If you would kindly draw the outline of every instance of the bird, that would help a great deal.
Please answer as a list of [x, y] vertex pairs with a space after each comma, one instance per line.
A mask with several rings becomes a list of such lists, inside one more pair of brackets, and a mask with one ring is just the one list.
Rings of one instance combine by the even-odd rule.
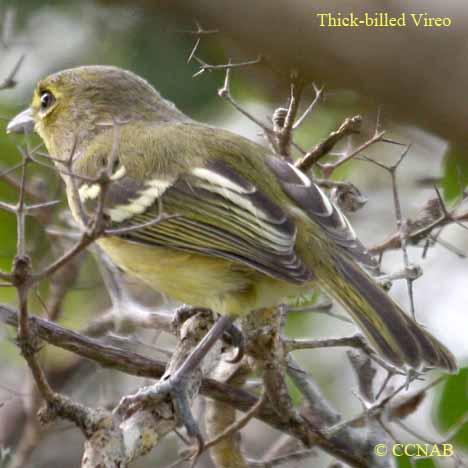
[[[39, 81], [34, 91], [30, 107], [11, 120], [6, 132], [36, 131], [59, 168], [71, 160], [70, 172], [61, 170], [71, 211], [77, 221], [83, 222], [82, 213], [91, 213], [102, 196], [104, 200], [103, 212], [116, 234], [100, 238], [96, 242], [120, 268], [178, 302], [211, 309], [227, 318], [217, 329], [217, 337], [231, 320], [258, 309], [276, 307], [288, 297], [302, 295], [319, 286], [346, 309], [377, 352], [394, 366], [407, 368], [438, 367], [453, 373], [457, 368], [455, 358], [447, 348], [406, 313], [371, 276], [376, 262], [359, 240], [346, 217], [310, 177], [269, 149], [242, 136], [189, 118], [144, 79], [119, 67], [92, 65], [59, 71]], [[103, 187], [97, 180], [101, 170], [112, 162], [111, 175], [104, 198], [101, 193]]]

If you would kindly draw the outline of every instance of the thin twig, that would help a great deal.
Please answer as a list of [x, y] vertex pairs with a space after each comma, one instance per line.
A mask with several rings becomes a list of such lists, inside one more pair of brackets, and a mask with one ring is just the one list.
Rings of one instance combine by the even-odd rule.
[[19, 58], [14, 66], [6, 78], [3, 79], [0, 83], [0, 90], [10, 89], [15, 87], [17, 84], [17, 82], [15, 78], [26, 56], [26, 54], [22, 54]]
[[408, 293], [410, 301], [410, 309], [412, 317], [415, 318], [415, 311], [413, 285], [414, 281], [421, 275], [414, 275], [415, 268], [410, 264], [407, 246], [408, 232], [408, 225], [407, 220], [403, 217], [402, 212], [401, 205], [397, 183], [397, 171], [407, 155], [410, 149], [411, 145], [406, 145], [399, 158], [395, 164], [388, 166], [372, 159], [364, 158], [384, 169], [390, 174], [391, 180], [395, 215], [397, 227], [399, 234], [400, 246], [403, 256], [404, 268], [407, 273], [404, 277], [406, 278]]
[[108, 236], [120, 236], [136, 231], [152, 226], [157, 225], [174, 218], [178, 218], [182, 215], [174, 214], [171, 215], [162, 213], [152, 220], [134, 225], [126, 227], [118, 228], [111, 228], [103, 230], [103, 235]]
[[226, 438], [245, 427], [248, 423], [259, 411], [261, 407], [265, 404], [266, 400], [266, 393], [267, 392], [263, 391], [260, 397], [254, 405], [242, 416], [239, 419], [229, 426], [222, 432], [214, 438], [210, 440], [206, 443], [204, 448], [208, 449], [219, 443], [222, 440]]
[[403, 390], [407, 389], [409, 381], [413, 380], [417, 377], [414, 375], [408, 377], [408, 381], [405, 382], [396, 389], [390, 394], [384, 398], [379, 402], [374, 404], [366, 409], [364, 412], [357, 416], [345, 421], [339, 423], [326, 430], [327, 435], [331, 436], [336, 434], [346, 427], [354, 426], [355, 425], [366, 419], [374, 417], [381, 413], [385, 408], [388, 403]]
[[205, 72], [209, 72], [223, 70], [230, 70], [238, 68], [243, 68], [258, 64], [262, 62], [262, 58], [263, 57], [259, 56], [255, 59], [242, 62], [233, 63], [230, 61], [226, 64], [221, 64], [217, 65], [209, 64], [204, 61], [200, 58], [196, 56], [193, 51], [190, 58], [196, 60], [200, 66], [199, 70], [192, 76], [194, 78], [201, 75]]
[[291, 145], [293, 136], [294, 124], [300, 103], [305, 84], [299, 76], [295, 75], [292, 79], [290, 87], [290, 95], [288, 108], [285, 116], [284, 121], [280, 127], [276, 129], [277, 150], [279, 155], [291, 161]]
[[[325, 155], [331, 151], [338, 141], [348, 135], [358, 132], [362, 122], [362, 117], [358, 115], [345, 119], [338, 129], [331, 133], [324, 140], [320, 142], [310, 151], [305, 154], [302, 158], [295, 162], [295, 166], [304, 172], [306, 172]], [[360, 151], [366, 148], [361, 147]]]
[[317, 104], [322, 100], [323, 96], [323, 92], [324, 88], [317, 88], [314, 83], [312, 83], [315, 92], [315, 96], [313, 100], [309, 106], [303, 113], [295, 122], [292, 129], [297, 130], [305, 121], [310, 115], [313, 110], [315, 109]]
[[361, 335], [358, 334], [346, 337], [323, 339], [284, 339], [283, 341], [286, 352], [291, 352], [296, 350], [309, 349], [314, 349], [330, 347], [340, 347], [344, 346], [367, 350], [368, 352], [373, 354], [372, 350]]
[[224, 99], [240, 113], [249, 120], [261, 128], [263, 132], [272, 146], [275, 147], [275, 132], [272, 127], [262, 122], [250, 113], [241, 107], [237, 102], [232, 96], [230, 90], [230, 77], [231, 69], [227, 67], [223, 87], [218, 90], [218, 95]]
[[200, 36], [207, 35], [211, 35], [219, 33], [219, 29], [204, 29], [201, 25], [198, 20], [195, 20], [196, 30], [176, 30], [175, 32], [177, 33], [189, 35]]
[[[266, 401], [266, 392], [263, 391], [260, 398], [257, 401], [244, 415], [227, 427], [220, 433], [217, 436], [205, 443], [203, 450], [204, 451], [213, 447], [225, 439], [231, 436], [245, 427], [252, 418], [256, 416], [262, 406]], [[202, 452], [197, 451], [190, 467], [194, 468]], [[178, 462], [190, 459], [195, 454], [190, 453]]]

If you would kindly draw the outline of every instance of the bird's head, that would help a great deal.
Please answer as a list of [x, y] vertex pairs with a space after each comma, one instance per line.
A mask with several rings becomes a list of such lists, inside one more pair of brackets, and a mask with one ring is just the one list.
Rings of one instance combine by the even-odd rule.
[[85, 66], [57, 72], [39, 81], [35, 89], [30, 107], [11, 120], [6, 128], [8, 133], [38, 132], [52, 156], [64, 160], [73, 146], [79, 146], [100, 132], [108, 130], [114, 125], [140, 120], [147, 120], [156, 124], [187, 119], [173, 104], [162, 98], [159, 94], [147, 81], [133, 73], [116, 67], [106, 66]]

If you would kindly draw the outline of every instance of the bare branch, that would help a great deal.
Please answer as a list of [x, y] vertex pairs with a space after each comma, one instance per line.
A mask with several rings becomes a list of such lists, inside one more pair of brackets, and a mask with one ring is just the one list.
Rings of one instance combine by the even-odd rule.
[[277, 150], [280, 156], [281, 156], [288, 160], [291, 160], [291, 146], [293, 135], [293, 128], [300, 103], [305, 84], [299, 76], [295, 73], [294, 73], [291, 81], [289, 103], [288, 108], [281, 125], [278, 125], [274, 128], [277, 142]]
[[219, 29], [204, 29], [201, 25], [198, 20], [195, 20], [196, 30], [176, 30], [175, 32], [177, 33], [191, 35], [196, 36], [213, 35], [219, 33]]
[[231, 68], [226, 69], [225, 79], [223, 87], [218, 90], [218, 95], [224, 99], [228, 102], [240, 113], [249, 120], [261, 128], [271, 145], [275, 148], [275, 131], [267, 124], [263, 123], [250, 113], [243, 109], [232, 96], [230, 90], [230, 78]]
[[[233, 431], [228, 434], [216, 444], [214, 446], [212, 441], [215, 439], [228, 428], [236, 424], [236, 411], [232, 406], [220, 401], [210, 399], [204, 401], [205, 408], [204, 415], [205, 429], [207, 438], [211, 440], [210, 457], [217, 468], [250, 468], [242, 446], [243, 444], [242, 433]], [[248, 377], [252, 371], [252, 367], [247, 359], [242, 360], [234, 363], [223, 360], [219, 361], [211, 372], [210, 377], [239, 389], [244, 388]], [[258, 406], [259, 399], [254, 406], [260, 409]], [[252, 407], [246, 414], [252, 410]]]
[[[423, 212], [420, 217], [412, 220], [408, 220], [407, 242], [414, 244], [429, 237], [433, 231], [439, 228], [455, 223], [461, 223], [468, 222], [468, 210], [458, 212], [457, 208], [453, 208], [452, 210], [446, 210], [446, 212], [441, 214], [435, 219]], [[370, 252], [376, 254], [384, 252], [387, 250], [392, 250], [401, 248], [401, 236], [399, 231], [397, 231], [386, 239], [386, 240], [370, 248]]]
[[329, 435], [336, 434], [344, 428], [347, 427], [351, 427], [356, 425], [367, 419], [375, 417], [379, 415], [385, 409], [389, 402], [404, 390], [407, 389], [408, 383], [416, 378], [415, 374], [409, 376], [407, 381], [406, 381], [398, 387], [391, 393], [387, 396], [383, 398], [380, 402], [374, 404], [365, 409], [363, 413], [346, 421], [343, 421], [328, 429], [327, 429], [326, 433]]
[[26, 54], [22, 54], [19, 58], [14, 66], [6, 78], [3, 79], [0, 83], [0, 90], [3, 90], [13, 88], [17, 85], [17, 82], [15, 78], [26, 56]]
[[374, 354], [373, 350], [369, 346], [362, 336], [362, 335], [357, 334], [347, 337], [323, 339], [284, 339], [283, 341], [286, 352], [290, 352], [301, 349], [315, 349], [327, 347], [339, 347], [344, 346], [351, 347], [363, 350], [365, 349], [369, 354]]
[[[359, 131], [362, 121], [362, 117], [358, 115], [350, 118], [346, 118], [337, 130], [333, 132], [326, 138], [320, 142], [310, 151], [305, 154], [302, 158], [295, 162], [295, 166], [304, 172], [306, 172], [325, 155], [329, 153], [338, 142], [346, 136], [355, 133]], [[361, 146], [359, 152], [366, 148]]]
[[99, 232], [85, 231], [87, 232], [82, 233], [79, 241], [71, 248], [59, 258], [40, 272], [32, 274], [32, 280], [34, 284], [35, 284], [49, 277], [62, 267], [68, 262], [76, 256], [87, 248], [100, 234]]
[[295, 122], [293, 126], [293, 130], [297, 130], [305, 121], [310, 115], [317, 105], [323, 98], [323, 87], [319, 89], [319, 88], [316, 87], [314, 83], [313, 84], [314, 89], [315, 93], [315, 96], [313, 100], [309, 106], [303, 113]]
[[230, 70], [238, 68], [243, 68], [258, 64], [262, 62], [262, 57], [258, 56], [256, 59], [242, 62], [234, 63], [230, 61], [226, 64], [215, 65], [209, 64], [205, 62], [200, 58], [196, 56], [193, 50], [189, 58], [197, 61], [200, 66], [199, 70], [192, 76], [194, 78], [201, 75], [205, 72], [209, 72], [223, 70]]
[[385, 131], [377, 131], [372, 137], [361, 145], [356, 149], [345, 155], [336, 162], [332, 163], [319, 164], [319, 166], [322, 170], [324, 174], [327, 178], [331, 176], [334, 171], [339, 167], [345, 163], [351, 160], [357, 156], [363, 151], [372, 145], [382, 140], [384, 135], [385, 135]]
[[180, 217], [180, 215], [176, 214], [170, 215], [162, 213], [152, 220], [147, 222], [134, 225], [126, 227], [118, 228], [111, 228], [103, 230], [103, 235], [108, 236], [117, 236], [140, 230], [145, 228], [151, 226], [157, 225], [168, 220]]
[[[106, 345], [96, 340], [67, 329], [55, 323], [35, 317], [29, 317], [36, 336], [52, 345], [57, 346], [94, 361], [105, 367], [110, 368], [133, 375], [158, 379], [163, 375], [165, 368], [165, 362], [145, 357], [140, 354]], [[330, 439], [324, 437], [313, 429], [308, 428], [308, 437], [326, 451], [354, 466], [361, 467], [365, 466], [376, 467], [369, 459], [373, 455], [363, 450], [358, 452], [353, 444], [356, 444], [356, 437], [348, 435], [337, 439], [335, 435]], [[200, 390], [202, 394], [229, 404], [242, 411], [247, 411], [259, 400], [246, 391], [237, 389], [211, 379], [203, 379]], [[287, 424], [270, 405], [266, 403], [259, 411], [256, 417], [279, 430], [301, 439], [304, 437], [303, 429]], [[0, 304], [0, 321], [16, 327], [18, 321], [18, 312], [8, 306]]]

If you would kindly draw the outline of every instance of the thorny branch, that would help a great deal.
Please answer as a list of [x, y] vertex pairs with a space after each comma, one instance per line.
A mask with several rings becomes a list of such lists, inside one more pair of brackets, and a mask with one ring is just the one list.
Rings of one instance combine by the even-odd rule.
[[[448, 210], [436, 187], [436, 197], [428, 201], [427, 205], [422, 209], [418, 217], [407, 220], [407, 228], [406, 239], [407, 243], [414, 245], [431, 238], [432, 233], [438, 229], [451, 224], [457, 224], [463, 226], [468, 220], [468, 209], [460, 209], [459, 205]], [[371, 253], [380, 254], [388, 250], [392, 250], [401, 248], [401, 237], [400, 232], [395, 232], [384, 241], [370, 248]], [[436, 238], [433, 242], [437, 242]]]
[[227, 64], [215, 65], [209, 64], [205, 62], [201, 59], [195, 55], [192, 55], [191, 58], [195, 59], [200, 66], [200, 69], [192, 76], [195, 77], [199, 76], [205, 72], [210, 72], [220, 70], [230, 70], [238, 68], [244, 68], [248, 66], [260, 64], [262, 60], [261, 56], [253, 60], [243, 62], [235, 63], [230, 62]]
[[346, 118], [337, 130], [330, 133], [330, 135], [325, 139], [317, 144], [313, 149], [308, 152], [301, 158], [295, 162], [295, 165], [304, 172], [306, 172], [324, 156], [331, 152], [335, 145], [346, 136], [358, 132], [360, 128], [362, 120], [361, 116], [357, 115], [350, 118]]

